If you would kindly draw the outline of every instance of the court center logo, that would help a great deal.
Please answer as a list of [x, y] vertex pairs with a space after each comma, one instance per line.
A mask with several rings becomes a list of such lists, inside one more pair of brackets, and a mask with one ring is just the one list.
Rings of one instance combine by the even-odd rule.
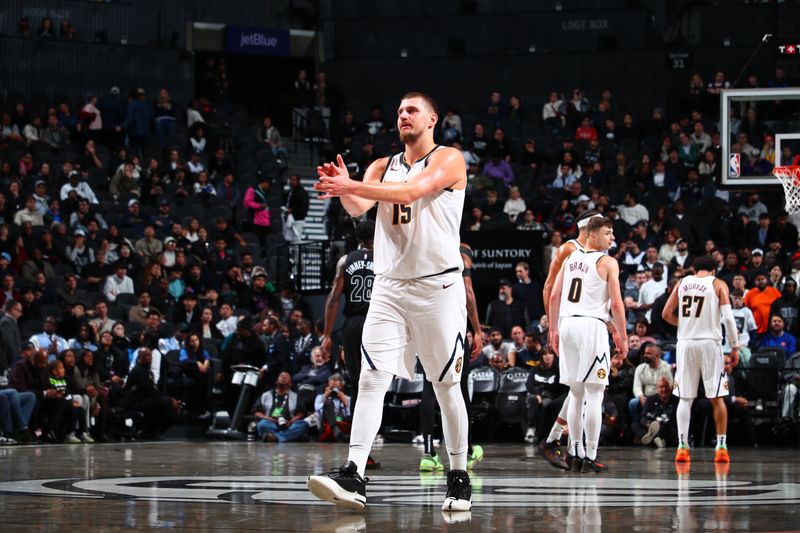
[[[499, 478], [472, 476], [474, 507], [569, 507], [577, 504], [601, 507], [628, 507], [633, 504], [639, 507], [774, 505], [800, 504], [800, 484], [735, 481], [672, 479], [593, 478], [591, 486], [581, 477], [533, 478]], [[118, 499], [192, 503], [234, 503], [306, 505], [330, 505], [314, 498], [305, 488], [306, 476], [163, 476], [159, 477], [129, 477], [82, 480], [76, 479], [47, 479], [0, 482], [0, 494], [81, 499]], [[383, 476], [370, 482], [368, 489], [369, 506], [392, 505], [440, 506], [446, 490], [446, 477], [442, 475], [426, 476]], [[541, 500], [541, 494], [548, 494], [546, 504]]]

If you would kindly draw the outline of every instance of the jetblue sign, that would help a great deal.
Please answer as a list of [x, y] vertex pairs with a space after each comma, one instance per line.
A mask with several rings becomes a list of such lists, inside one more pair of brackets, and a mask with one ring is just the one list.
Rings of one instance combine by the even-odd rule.
[[290, 47], [290, 34], [288, 29], [273, 29], [254, 27], [226, 26], [226, 48], [227, 52], [261, 55], [269, 55], [288, 56]]

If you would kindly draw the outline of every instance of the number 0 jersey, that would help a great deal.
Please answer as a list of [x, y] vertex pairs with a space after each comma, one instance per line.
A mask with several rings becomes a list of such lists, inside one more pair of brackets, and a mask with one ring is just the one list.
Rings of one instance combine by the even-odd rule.
[[713, 286], [714, 276], [699, 277], [692, 275], [683, 278], [678, 287], [678, 327], [677, 336], [678, 340], [713, 340], [721, 342], [720, 311], [719, 299]]
[[601, 278], [597, 269], [597, 264], [604, 256], [603, 251], [585, 251], [580, 248], [570, 254], [564, 262], [563, 267], [563, 282], [560, 307], [559, 313], [560, 317], [576, 316], [583, 317], [593, 317], [606, 322], [609, 318], [609, 302], [607, 281]]
[[345, 297], [344, 316], [367, 315], [374, 279], [374, 273], [373, 250], [360, 249], [347, 254], [344, 266], [344, 289]]
[[[379, 202], [374, 243], [375, 257], [375, 273], [394, 279], [415, 279], [438, 274], [446, 271], [463, 269], [463, 262], [459, 251], [461, 218], [465, 194], [464, 190], [445, 189], [420, 198], [409, 205], [394, 204]], [[438, 147], [409, 167], [404, 159], [404, 153], [397, 154], [390, 158], [381, 181], [399, 183], [411, 181], [427, 166], [429, 157]]]

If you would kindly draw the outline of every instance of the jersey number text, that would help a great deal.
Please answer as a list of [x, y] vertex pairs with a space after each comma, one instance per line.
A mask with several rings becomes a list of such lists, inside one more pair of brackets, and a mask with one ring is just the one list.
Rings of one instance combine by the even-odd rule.
[[371, 298], [371, 292], [374, 280], [374, 276], [369, 276], [353, 275], [351, 278], [351, 282], [353, 286], [350, 296], [351, 303], [368, 303]]
[[393, 213], [392, 222], [394, 225], [403, 224], [408, 224], [411, 220], [412, 210], [410, 205], [398, 204], [393, 204]]
[[573, 303], [579, 302], [581, 294], [582, 288], [582, 278], [574, 278], [571, 283], [569, 289], [567, 296], [567, 300]]
[[705, 297], [701, 296], [693, 296], [687, 295], [682, 297], [681, 312], [681, 317], [688, 318], [692, 317], [692, 308], [695, 307], [694, 317], [699, 318], [701, 314]]

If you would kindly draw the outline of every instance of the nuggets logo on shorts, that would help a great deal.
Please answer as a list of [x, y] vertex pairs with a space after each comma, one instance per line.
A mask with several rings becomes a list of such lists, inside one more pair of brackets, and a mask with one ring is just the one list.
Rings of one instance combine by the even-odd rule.
[[678, 388], [678, 381], [676, 380], [674, 380], [672, 389], [674, 390]]
[[727, 392], [729, 389], [729, 385], [727, 381], [725, 381], [723, 385], [723, 387]]
[[597, 372], [597, 377], [600, 379], [605, 379], [606, 375], [606, 371], [604, 368], [600, 368]]
[[461, 372], [463, 360], [463, 357], [459, 357], [456, 361], [455, 368], [455, 372], [457, 373]]

